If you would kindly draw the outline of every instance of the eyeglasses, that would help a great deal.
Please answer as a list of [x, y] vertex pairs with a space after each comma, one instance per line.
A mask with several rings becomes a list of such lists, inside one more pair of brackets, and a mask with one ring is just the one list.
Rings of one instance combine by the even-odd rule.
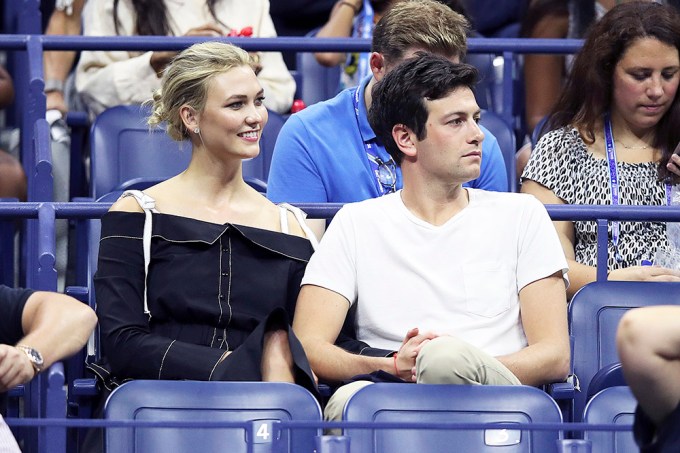
[[375, 161], [378, 166], [377, 171], [377, 178], [382, 187], [385, 194], [387, 194], [395, 192], [396, 186], [396, 164], [391, 157], [387, 162], [378, 157], [375, 157]]

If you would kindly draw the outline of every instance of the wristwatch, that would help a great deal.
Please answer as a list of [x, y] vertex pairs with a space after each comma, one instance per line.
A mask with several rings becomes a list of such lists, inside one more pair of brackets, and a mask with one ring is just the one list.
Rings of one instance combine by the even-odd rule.
[[45, 93], [54, 92], [63, 92], [64, 90], [64, 82], [60, 80], [56, 79], [48, 79], [44, 81], [44, 91]]
[[24, 352], [33, 366], [35, 372], [34, 376], [41, 372], [43, 368], [44, 362], [42, 355], [39, 351], [31, 347], [24, 345], [18, 344], [20, 345], [16, 345], [16, 348]]

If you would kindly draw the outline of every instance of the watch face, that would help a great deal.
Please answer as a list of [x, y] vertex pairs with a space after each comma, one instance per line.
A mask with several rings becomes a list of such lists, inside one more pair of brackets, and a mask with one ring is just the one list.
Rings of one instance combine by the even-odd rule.
[[33, 348], [27, 346], [19, 345], [17, 347], [24, 351], [29, 358], [29, 359], [35, 366], [39, 371], [42, 367], [44, 362], [42, 356], [39, 351]]

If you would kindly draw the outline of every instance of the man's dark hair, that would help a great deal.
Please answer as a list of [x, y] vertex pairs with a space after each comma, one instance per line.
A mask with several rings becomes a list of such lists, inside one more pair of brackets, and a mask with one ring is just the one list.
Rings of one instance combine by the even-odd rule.
[[477, 81], [478, 73], [475, 67], [467, 64], [456, 64], [441, 56], [420, 52], [413, 58], [405, 61], [387, 73], [382, 80], [375, 85], [372, 92], [372, 103], [368, 114], [369, 123], [396, 163], [400, 164], [403, 158], [403, 154], [396, 144], [392, 136], [392, 130], [395, 125], [402, 124], [414, 132], [419, 140], [426, 138], [426, 124], [429, 113], [425, 100], [437, 100], [445, 97], [458, 88], [465, 87], [472, 89]]

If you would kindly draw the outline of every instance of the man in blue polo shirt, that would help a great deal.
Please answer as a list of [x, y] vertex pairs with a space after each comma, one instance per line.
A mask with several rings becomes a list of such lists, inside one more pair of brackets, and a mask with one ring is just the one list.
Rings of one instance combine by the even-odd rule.
[[[368, 122], [367, 113], [371, 103], [371, 91], [375, 83], [400, 62], [420, 51], [432, 52], [457, 62], [465, 56], [468, 21], [444, 4], [430, 0], [415, 2], [399, 2], [379, 22], [374, 29], [370, 62], [372, 75], [362, 80], [358, 88], [344, 90], [334, 98], [311, 106], [289, 118], [278, 136], [269, 173], [267, 197], [276, 202], [354, 202], [376, 197], [402, 189], [401, 172], [377, 138]], [[508, 185], [504, 161], [496, 139], [488, 130], [482, 128], [484, 136], [480, 177], [466, 184], [467, 187], [507, 192]]]

